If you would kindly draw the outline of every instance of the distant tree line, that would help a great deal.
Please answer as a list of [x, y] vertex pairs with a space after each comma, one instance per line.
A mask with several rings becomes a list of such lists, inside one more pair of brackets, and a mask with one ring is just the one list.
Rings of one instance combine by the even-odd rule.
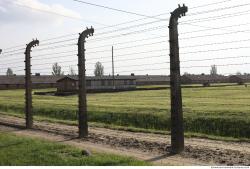
[[[97, 77], [105, 76], [104, 75], [104, 67], [101, 62], [96, 62], [94, 71], [94, 75]], [[63, 73], [62, 68], [57, 62], [53, 64], [52, 69], [52, 74], [53, 76], [57, 76], [64, 75], [64, 71]], [[69, 69], [69, 75], [77, 75], [77, 74], [72, 66]]]

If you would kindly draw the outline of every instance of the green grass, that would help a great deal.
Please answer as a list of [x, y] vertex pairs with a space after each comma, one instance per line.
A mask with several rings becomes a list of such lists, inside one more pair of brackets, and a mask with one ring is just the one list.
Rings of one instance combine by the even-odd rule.
[[[89, 122], [89, 126], [94, 127], [108, 128], [108, 129], [124, 131], [134, 132], [149, 133], [155, 134], [170, 135], [170, 132], [165, 130], [149, 129], [135, 127], [131, 126], [127, 127], [125, 126], [120, 126], [111, 124], [95, 122]], [[237, 137], [239, 138], [231, 137], [227, 136], [227, 137], [212, 135], [211, 133], [211, 135], [199, 133], [189, 132], [185, 132], [185, 137], [188, 138], [204, 138], [214, 140], [224, 141], [235, 142], [249, 142], [250, 144], [250, 140], [249, 138], [245, 138]], [[63, 120], [47, 117], [36, 115], [34, 118], [35, 121], [45, 122], [62, 124], [67, 125], [76, 126], [77, 128], [77, 121], [67, 120]], [[8, 111], [10, 112], [1, 112], [0, 115], [9, 115], [20, 118], [24, 118], [25, 117], [24, 115], [13, 111]]]
[[134, 158], [114, 155], [109, 154], [93, 153], [92, 156], [87, 157], [82, 155], [81, 150], [71, 146], [47, 141], [38, 139], [33, 139], [26, 137], [17, 136], [13, 134], [7, 134], [0, 131], [0, 166], [22, 166], [26, 165], [31, 166], [36, 165], [55, 166], [82, 166], [80, 165], [89, 166], [114, 166], [118, 165], [123, 166], [137, 166], [150, 165], [150, 163], [145, 162], [133, 159]]
[[[224, 136], [238, 138], [250, 138], [250, 89], [243, 86], [228, 86], [226, 87], [209, 87], [183, 88], [183, 101], [184, 121], [185, 131], [189, 132], [220, 136]], [[88, 94], [88, 105], [89, 121], [99, 123], [129, 127], [169, 131], [170, 129], [170, 92], [168, 88], [164, 90], [132, 91], [128, 92], [112, 93]], [[47, 117], [61, 120], [76, 121], [77, 117], [77, 96], [60, 97], [50, 96], [38, 96], [34, 95], [33, 100], [34, 114], [43, 117]], [[10, 110], [23, 113], [24, 105], [24, 90], [7, 90], [0, 92], [0, 110], [6, 111]], [[46, 89], [42, 89], [37, 91], [46, 91]]]

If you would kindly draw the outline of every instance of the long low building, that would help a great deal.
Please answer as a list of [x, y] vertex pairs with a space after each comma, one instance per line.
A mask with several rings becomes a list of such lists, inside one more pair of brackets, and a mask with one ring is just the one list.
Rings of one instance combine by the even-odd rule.
[[169, 85], [170, 83], [170, 76], [162, 75], [135, 75], [136, 80], [136, 84], [139, 86], [152, 85]]
[[[63, 76], [41, 75], [35, 76], [36, 75], [32, 76], [32, 86], [34, 89], [47, 88], [58, 88], [58, 90], [75, 90], [78, 85], [78, 77], [76, 76]], [[101, 77], [87, 77], [86, 85], [88, 86], [88, 89], [113, 89], [115, 85], [116, 90], [117, 89], [123, 89], [136, 88], [136, 79], [132, 76], [115, 76], [115, 84], [113, 87], [113, 80], [112, 76], [105, 76]], [[0, 75], [0, 90], [15, 89], [24, 89], [25, 87], [25, 76], [23, 75], [11, 76]]]
[[[1, 75], [0, 78], [0, 90], [13, 89], [24, 89], [25, 87], [25, 77], [24, 75], [10, 76]], [[43, 88], [55, 88], [56, 86], [56, 81], [64, 76], [58, 76], [44, 75], [40, 76], [40, 75], [38, 76], [32, 76], [32, 87], [36, 89]]]
[[204, 86], [208, 86], [213, 83], [227, 83], [229, 82], [229, 78], [228, 76], [218, 75], [183, 75], [181, 78], [181, 83], [184, 84], [203, 84]]
[[[113, 81], [113, 77], [111, 76], [104, 76], [102, 77], [87, 77], [86, 82], [86, 86], [88, 90], [109, 90], [113, 89], [120, 90], [124, 90], [135, 89], [136, 87], [136, 81], [135, 77], [131, 76], [115, 76], [115, 78]], [[57, 92], [74, 92], [78, 90], [78, 76], [66, 76], [62, 78], [58, 80], [57, 81]], [[114, 85], [113, 84], [114, 81]]]
[[232, 83], [236, 83], [240, 84], [249, 83], [250, 81], [250, 75], [249, 74], [247, 75], [233, 75], [229, 77], [229, 82]]
[[[143, 75], [141, 76], [115, 76], [115, 87], [118, 89], [134, 88], [139, 85], [164, 85], [170, 83], [170, 76], [152, 75]], [[213, 76], [209, 75], [182, 75], [181, 80], [182, 84], [202, 84], [206, 86], [212, 83], [235, 83], [242, 84], [250, 82], [250, 75], [235, 75], [227, 76], [217, 75]], [[67, 90], [68, 87], [70, 91], [74, 86], [69, 85], [74, 85], [70, 82], [74, 81], [76, 87], [78, 87], [78, 76], [63, 76], [41, 75], [33, 75], [32, 78], [32, 85], [34, 89], [47, 88], [61, 88], [57, 90]], [[25, 76], [23, 75], [12, 76], [0, 75], [0, 90], [13, 89], [25, 89]], [[114, 88], [113, 84], [113, 80], [112, 76], [105, 76], [101, 77], [87, 77], [87, 85], [86, 83], [88, 89], [112, 89]]]

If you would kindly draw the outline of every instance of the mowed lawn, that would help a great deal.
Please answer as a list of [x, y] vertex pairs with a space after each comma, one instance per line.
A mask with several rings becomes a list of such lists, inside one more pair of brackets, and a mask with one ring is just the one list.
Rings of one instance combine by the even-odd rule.
[[92, 156], [86, 156], [82, 155], [82, 150], [74, 147], [62, 144], [50, 142], [45, 140], [36, 139], [32, 139], [27, 137], [17, 136], [17, 135], [0, 132], [0, 166], [32, 166], [36, 165], [51, 166], [62, 166], [60, 165], [67, 166], [107, 166], [120, 165], [118, 166], [151, 165], [145, 162], [136, 160], [132, 158], [103, 153], [104, 154], [92, 152]]
[[[225, 87], [206, 87], [182, 88], [183, 98], [183, 106], [184, 116], [186, 123], [186, 131], [197, 132], [226, 136], [241, 137], [250, 137], [249, 129], [250, 119], [250, 87], [240, 86], [229, 86]], [[89, 120], [93, 122], [98, 122], [126, 126], [155, 129], [169, 129], [170, 125], [170, 89], [165, 89], [163, 90], [155, 90], [135, 91], [114, 93], [88, 94], [87, 98], [88, 104]], [[76, 120], [77, 102], [77, 96], [58, 97], [54, 96], [43, 96], [33, 95], [33, 105], [35, 114], [45, 116], [67, 120]], [[0, 109], [5, 110], [18, 110], [23, 112], [24, 102], [24, 90], [4, 90], [0, 92]], [[50, 91], [54, 89], [45, 89], [43, 90], [33, 90], [36, 91]]]

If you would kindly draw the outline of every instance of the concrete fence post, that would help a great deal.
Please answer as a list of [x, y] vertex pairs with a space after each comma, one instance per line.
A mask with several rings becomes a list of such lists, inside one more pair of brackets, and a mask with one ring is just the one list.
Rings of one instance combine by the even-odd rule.
[[31, 48], [37, 45], [39, 45], [39, 41], [38, 40], [34, 40], [28, 44], [25, 51], [25, 71], [25, 110], [26, 124], [26, 128], [28, 129], [32, 128], [33, 124], [32, 104], [32, 88], [31, 71], [31, 57], [30, 52], [31, 54]]
[[93, 36], [94, 30], [92, 27], [89, 30], [88, 28], [80, 34], [78, 41], [78, 73], [79, 81], [78, 86], [79, 84], [78, 98], [79, 96], [78, 103], [78, 120], [79, 134], [79, 138], [83, 138], [88, 136], [88, 126], [87, 107], [86, 88], [86, 78], [85, 59], [85, 39], [89, 37], [87, 36]]
[[179, 7], [172, 12], [171, 15], [169, 24], [170, 50], [170, 74], [171, 96], [171, 149], [172, 153], [179, 153], [183, 151], [184, 149], [184, 132], [183, 121], [182, 100], [181, 87], [180, 66], [179, 54], [178, 25], [178, 19], [185, 15], [188, 10], [188, 9], [184, 4], [182, 8], [179, 4]]

